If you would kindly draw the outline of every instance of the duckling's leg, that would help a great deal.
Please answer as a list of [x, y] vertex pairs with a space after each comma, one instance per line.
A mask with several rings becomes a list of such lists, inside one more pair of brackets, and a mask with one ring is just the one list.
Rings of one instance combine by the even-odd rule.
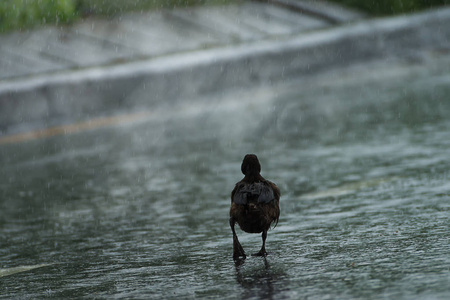
[[232, 230], [233, 236], [233, 259], [238, 259], [241, 255], [241, 257], [246, 258], [246, 255], [239, 241], [234, 228], [235, 224], [235, 220], [232, 218], [230, 218], [229, 223], [230, 221], [230, 226]]
[[267, 230], [265, 230], [267, 229], [263, 230], [262, 235], [262, 239], [263, 243], [261, 249], [258, 253], [254, 254], [254, 256], [265, 256], [263, 257], [267, 256], [267, 253], [265, 249], [265, 243], [267, 236]]

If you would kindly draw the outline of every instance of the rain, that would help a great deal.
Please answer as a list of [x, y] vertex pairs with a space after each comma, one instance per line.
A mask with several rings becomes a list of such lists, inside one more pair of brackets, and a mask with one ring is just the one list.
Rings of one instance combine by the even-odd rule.
[[[450, 118], [450, 9], [447, 1], [434, 1], [435, 6], [429, 7], [418, 1], [379, 1], [377, 5], [351, 6], [353, 1], [304, 1], [296, 0], [248, 1], [160, 1], [8, 0], [0, 4], [0, 299], [82, 298], [171, 299], [448, 299], [450, 295], [450, 174]], [[233, 259], [233, 238], [229, 223], [232, 190], [243, 177], [240, 163], [249, 152], [257, 155], [261, 164], [261, 175], [275, 183], [281, 191], [279, 223], [269, 230], [265, 247], [268, 255]], [[250, 254], [261, 249], [261, 235], [246, 233], [236, 225], [236, 232], [245, 251]]]

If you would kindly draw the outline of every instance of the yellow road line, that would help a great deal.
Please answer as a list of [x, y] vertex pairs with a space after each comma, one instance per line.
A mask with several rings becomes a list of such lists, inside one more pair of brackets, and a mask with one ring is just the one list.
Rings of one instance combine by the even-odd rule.
[[51, 264], [38, 264], [40, 265], [25, 266], [21, 266], [9, 268], [0, 268], [0, 277], [2, 277], [15, 274], [18, 273], [24, 272], [35, 269], [45, 267], [53, 265]]
[[58, 126], [48, 128], [24, 133], [0, 137], [0, 145], [19, 143], [27, 141], [59, 135], [75, 133], [102, 127], [106, 127], [121, 124], [137, 121], [148, 118], [152, 113], [148, 111], [138, 113], [92, 119], [87, 121], [77, 123]]

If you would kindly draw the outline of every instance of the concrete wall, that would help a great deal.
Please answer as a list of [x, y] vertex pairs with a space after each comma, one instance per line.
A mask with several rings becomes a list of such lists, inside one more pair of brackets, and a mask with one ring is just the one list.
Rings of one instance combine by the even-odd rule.
[[371, 60], [398, 57], [407, 60], [421, 60], [424, 54], [433, 51], [437, 53], [450, 51], [450, 8], [444, 8], [414, 15], [360, 22], [317, 32], [292, 36], [288, 39], [276, 41], [266, 41], [231, 47], [181, 54], [144, 61], [133, 62], [114, 66], [88, 69], [0, 83], [0, 129], [4, 132], [17, 131], [21, 124], [36, 124], [50, 126], [63, 120], [72, 122], [94, 116], [108, 114], [118, 110], [150, 109], [156, 105], [169, 105], [179, 100], [215, 93], [232, 88], [244, 88], [250, 85], [271, 83], [309, 74], [323, 70]]

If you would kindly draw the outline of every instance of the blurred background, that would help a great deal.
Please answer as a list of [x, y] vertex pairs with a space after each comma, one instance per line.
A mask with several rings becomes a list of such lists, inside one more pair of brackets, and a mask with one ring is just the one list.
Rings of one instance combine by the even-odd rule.
[[[66, 24], [87, 16], [88, 15], [97, 15], [109, 17], [131, 11], [138, 11], [202, 5], [211, 5], [235, 3], [239, 0], [143, 0], [123, 1], [113, 0], [109, 1], [99, 0], [88, 1], [82, 0], [42, 0], [38, 1], [16, 0], [4, 0], [0, 5], [0, 30], [3, 32], [14, 29], [19, 29], [24, 30], [37, 25], [46, 24]], [[383, 15], [389, 15], [414, 12], [429, 8], [448, 4], [449, 0], [392, 0], [370, 1], [346, 0], [330, 0], [333, 2], [358, 9], [374, 16]]]

